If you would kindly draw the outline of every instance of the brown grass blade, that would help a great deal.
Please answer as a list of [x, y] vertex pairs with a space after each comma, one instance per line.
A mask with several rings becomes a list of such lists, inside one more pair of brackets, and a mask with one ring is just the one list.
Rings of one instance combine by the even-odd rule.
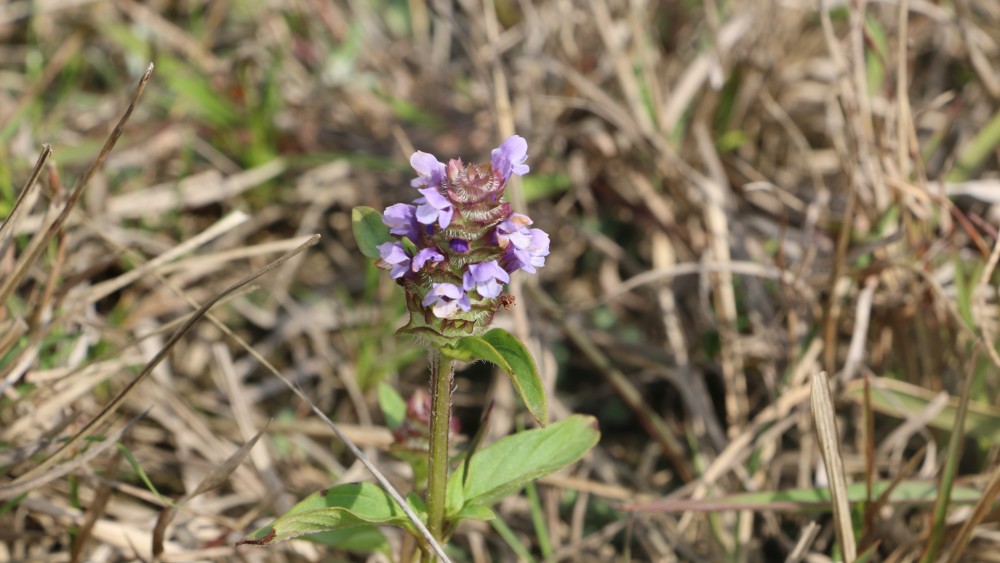
[[[253, 447], [269, 428], [270, 422], [229, 457], [223, 464], [212, 469], [198, 485], [195, 489], [183, 496], [176, 504], [180, 506], [203, 493], [223, 485], [236, 468], [247, 456]], [[173, 519], [176, 512], [174, 507], [169, 506], [161, 509], [152, 533], [152, 551], [154, 560], [158, 560], [164, 549], [164, 540], [167, 527]]]
[[[74, 539], [71, 556], [71, 563], [76, 563], [81, 560], [84, 549], [91, 538], [94, 527], [99, 518], [106, 513], [107, 506], [112, 497], [113, 490], [109, 483], [103, 481], [96, 491], [95, 498], [89, 503], [84, 521], [80, 526], [77, 534]], [[121, 462], [124, 457], [120, 449], [105, 463], [105, 476], [114, 476]]]
[[857, 547], [852, 524], [843, 462], [840, 452], [839, 441], [832, 399], [829, 388], [829, 379], [826, 373], [821, 371], [813, 375], [811, 387], [811, 402], [814, 424], [829, 482], [835, 530], [845, 563], [853, 563], [857, 558]]
[[88, 424], [47, 459], [15, 481], [12, 485], [16, 485], [19, 481], [32, 479], [50, 467], [74, 448], [100, 424], [113, 414], [122, 403], [127, 395], [159, 365], [173, 347], [214, 305], [239, 289], [275, 269], [317, 242], [320, 235], [314, 235], [298, 247], [222, 291], [204, 304], [182, 325], [174, 333], [157, 355], [147, 363], [139, 375], [127, 384]]
[[[40, 487], [66, 475], [84, 466], [89, 462], [116, 444], [127, 432], [133, 425], [146, 415], [147, 410], [134, 418], [125, 426], [107, 436], [105, 440], [92, 446], [72, 460], [49, 470], [31, 472], [31, 475], [26, 474], [8, 484], [0, 485], [0, 501], [12, 499]], [[79, 443], [78, 439], [75, 443]]]
[[0, 226], [0, 255], [4, 254], [14, 234], [17, 230], [17, 226], [22, 216], [29, 211], [38, 196], [37, 181], [46, 163], [52, 154], [51, 146], [46, 144], [42, 146], [42, 151], [39, 155], [27, 181], [19, 193], [7, 218]]
[[6, 303], [13, 291], [24, 277], [28, 270], [35, 262], [47, 246], [48, 242], [59, 232], [90, 181], [103, 164], [108, 155], [124, 131], [125, 125], [136, 107], [137, 102], [150, 78], [153, 70], [153, 65], [151, 62], [145, 73], [140, 80], [128, 106], [109, 136], [97, 157], [80, 180], [70, 194], [61, 211], [40, 237], [35, 237], [29, 251], [20, 258], [14, 272], [8, 277], [0, 288], [0, 304]]

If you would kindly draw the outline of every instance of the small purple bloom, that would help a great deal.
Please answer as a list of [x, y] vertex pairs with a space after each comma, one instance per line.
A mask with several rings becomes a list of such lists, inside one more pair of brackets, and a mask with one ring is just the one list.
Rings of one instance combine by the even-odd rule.
[[443, 255], [434, 248], [425, 248], [420, 250], [412, 260], [411, 268], [414, 273], [422, 269], [427, 261], [440, 262], [445, 259]]
[[512, 244], [508, 249], [516, 261], [517, 268], [532, 274], [536, 274], [536, 267], [544, 267], [545, 263], [545, 258], [549, 253], [550, 240], [549, 235], [540, 229], [528, 229], [530, 243], [522, 248]]
[[411, 259], [406, 253], [401, 244], [397, 242], [387, 242], [377, 247], [380, 252], [382, 261], [392, 266], [390, 274], [393, 279], [397, 279], [401, 277], [406, 273], [410, 266]]
[[382, 216], [382, 223], [391, 228], [389, 233], [397, 235], [405, 236], [416, 243], [418, 228], [415, 216], [416, 206], [400, 203], [387, 207]]
[[501, 248], [506, 248], [508, 244], [513, 243], [516, 248], [526, 248], [530, 243], [530, 237], [528, 228], [526, 227], [534, 222], [525, 215], [517, 213], [513, 213], [510, 217], [498, 225], [496, 231], [496, 235], [498, 243]]
[[465, 239], [459, 238], [452, 238], [449, 242], [450, 249], [455, 252], [461, 254], [468, 252], [470, 248], [469, 241]]
[[536, 267], [543, 267], [545, 263], [545, 258], [549, 253], [550, 240], [548, 234], [539, 229], [528, 229], [528, 225], [532, 224], [531, 219], [524, 215], [515, 213], [496, 227], [496, 236], [498, 245], [507, 250], [503, 259], [503, 266], [509, 273], [520, 269], [533, 274], [536, 273]]
[[467, 291], [475, 288], [482, 297], [489, 299], [499, 296], [503, 288], [502, 284], [497, 282], [509, 283], [510, 279], [509, 274], [499, 266], [496, 260], [483, 263], [469, 265], [468, 269], [463, 276], [463, 288]]
[[424, 197], [416, 199], [413, 203], [418, 204], [415, 214], [417, 221], [426, 225], [432, 225], [436, 220], [442, 229], [446, 228], [450, 223], [454, 213], [454, 208], [451, 202], [446, 198], [435, 188], [427, 188], [418, 190]]
[[439, 186], [444, 180], [446, 176], [444, 163], [438, 161], [434, 155], [421, 151], [417, 151], [410, 157], [410, 163], [412, 167], [418, 174], [418, 178], [411, 180], [411, 186], [415, 188], [425, 187], [423, 186], [434, 187]]
[[492, 166], [494, 171], [499, 172], [505, 182], [512, 174], [525, 175], [529, 170], [529, 166], [523, 163], [527, 160], [527, 144], [524, 138], [514, 135], [504, 141], [498, 148], [494, 149], [491, 153]]
[[434, 283], [431, 290], [426, 296], [422, 302], [423, 307], [431, 307], [434, 315], [440, 318], [448, 318], [454, 315], [458, 310], [467, 311], [472, 307], [467, 294], [462, 289], [455, 285], [448, 283]]

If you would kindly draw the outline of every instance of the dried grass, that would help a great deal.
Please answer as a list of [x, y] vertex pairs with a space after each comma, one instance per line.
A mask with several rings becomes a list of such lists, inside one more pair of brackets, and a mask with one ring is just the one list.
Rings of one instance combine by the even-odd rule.
[[[529, 343], [552, 390], [551, 413], [591, 412], [600, 418], [605, 440], [572, 472], [543, 480], [535, 507], [544, 517], [547, 542], [538, 542], [529, 500], [518, 496], [498, 508], [504, 522], [535, 556], [550, 561], [646, 560], [821, 561], [834, 557], [836, 536], [829, 512], [768, 502], [767, 492], [825, 485], [808, 396], [813, 374], [829, 371], [839, 451], [846, 483], [926, 479], [985, 491], [977, 504], [906, 505], [873, 497], [853, 523], [858, 552], [882, 561], [989, 560], [996, 555], [998, 334], [997, 234], [1000, 223], [1000, 5], [990, 0], [859, 2], [772, 0], [720, 3], [578, 0], [181, 2], [9, 1], [0, 10], [0, 290], [0, 561], [149, 560], [162, 548], [161, 560], [323, 560], [331, 555], [312, 543], [292, 542], [266, 550], [233, 547], [239, 538], [317, 488], [371, 476], [311, 409], [325, 413], [398, 488], [406, 489], [406, 468], [385, 453], [389, 438], [375, 400], [374, 383], [384, 379], [405, 393], [427, 382], [420, 352], [391, 333], [403, 321], [397, 289], [353, 247], [349, 211], [356, 205], [384, 206], [409, 197], [407, 157], [414, 148], [476, 161], [513, 131], [529, 139], [531, 174], [509, 196], [552, 236], [553, 254], [539, 276], [516, 283], [517, 307], [497, 321]], [[482, 408], [494, 401], [491, 436], [508, 433], [524, 418], [505, 383], [474, 367], [459, 378], [455, 409], [473, 433]], [[514, 551], [488, 526], [469, 524], [453, 541], [473, 561], [515, 560]], [[157, 67], [113, 151], [102, 147], [150, 61]], [[317, 246], [230, 296], [223, 292], [316, 234]], [[152, 539], [160, 513], [183, 499], [158, 541]], [[728, 495], [757, 492], [761, 506], [726, 505]], [[204, 322], [194, 324], [200, 306], [224, 297]], [[296, 398], [274, 373], [293, 381], [305, 398]], [[253, 450], [239, 449], [267, 426]]]

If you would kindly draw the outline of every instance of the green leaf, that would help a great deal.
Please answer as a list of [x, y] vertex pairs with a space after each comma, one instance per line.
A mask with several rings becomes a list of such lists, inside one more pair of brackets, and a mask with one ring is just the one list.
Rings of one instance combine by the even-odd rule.
[[450, 519], [457, 519], [466, 505], [465, 500], [463, 487], [461, 483], [466, 473], [466, 465], [462, 464], [458, 470], [449, 477], [446, 491], [445, 508], [445, 514]]
[[424, 499], [415, 492], [411, 491], [407, 493], [406, 499], [408, 504], [416, 514], [426, 514], [427, 511]]
[[493, 520], [497, 517], [494, 511], [487, 506], [480, 504], [468, 504], [462, 508], [454, 518], [458, 520], [470, 519], [486, 521]]
[[441, 352], [447, 356], [465, 362], [471, 362], [482, 359], [490, 362], [507, 371], [511, 370], [512, 368], [494, 347], [480, 337], [462, 337], [452, 346], [448, 346], [442, 347]]
[[239, 541], [236, 545], [269, 545], [302, 536], [333, 530], [368, 528], [370, 524], [391, 525], [411, 529], [411, 524], [402, 510], [390, 496], [374, 483], [363, 482], [345, 484], [312, 494], [295, 505], [292, 509], [269, 525], [258, 530]]
[[360, 527], [331, 530], [305, 536], [302, 539], [340, 549], [358, 553], [370, 553], [377, 552], [389, 555], [391, 551], [391, 547], [384, 535], [374, 526], [364, 526]]
[[483, 339], [492, 345], [504, 358], [512, 368], [508, 373], [515, 388], [534, 418], [540, 425], [545, 426], [548, 422], [546, 394], [533, 357], [523, 343], [505, 330], [496, 328], [483, 335]]
[[453, 347], [442, 347], [442, 353], [448, 356], [462, 361], [485, 360], [495, 364], [506, 372], [522, 400], [535, 420], [542, 426], [547, 425], [547, 404], [545, 392], [533, 358], [525, 346], [515, 337], [504, 330], [497, 328], [488, 332], [481, 337], [464, 337], [458, 340]]
[[389, 228], [381, 222], [381, 214], [371, 207], [359, 206], [352, 209], [352, 229], [359, 248], [365, 256], [375, 259], [382, 257], [377, 247], [382, 244], [393, 240], [389, 232]]
[[[528, 482], [559, 470], [577, 461], [598, 442], [600, 435], [595, 418], [582, 415], [574, 415], [547, 427], [525, 431], [499, 440], [474, 454], [468, 466], [468, 477], [465, 476], [466, 466], [462, 466], [449, 481], [449, 499], [448, 508], [450, 516], [455, 514], [455, 501], [460, 498], [463, 506], [457, 510], [458, 515], [469, 505], [478, 505], [488, 506], [517, 491]], [[462, 487], [463, 481], [465, 485], [462, 491], [451, 491], [455, 487]]]
[[407, 407], [406, 403], [399, 393], [391, 386], [385, 383], [380, 383], [377, 390], [378, 398], [378, 402], [389, 429], [394, 430], [401, 426], [406, 416]]

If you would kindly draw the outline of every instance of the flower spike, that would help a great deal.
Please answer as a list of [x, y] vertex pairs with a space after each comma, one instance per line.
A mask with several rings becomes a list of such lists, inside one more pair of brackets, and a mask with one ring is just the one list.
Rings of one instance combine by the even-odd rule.
[[544, 263], [549, 251], [549, 236], [540, 229], [531, 228], [532, 220], [526, 215], [512, 212], [510, 204], [502, 199], [507, 181], [512, 174], [522, 175], [528, 172], [526, 140], [514, 134], [491, 152], [491, 163], [464, 165], [460, 159], [449, 160], [447, 166], [430, 153], [418, 151], [411, 156], [410, 163], [419, 176], [410, 183], [421, 195], [410, 204], [400, 203], [385, 208], [381, 219], [397, 242], [380, 244], [378, 266], [390, 271], [390, 276], [405, 289], [410, 321], [401, 331], [423, 338], [438, 346], [452, 345], [458, 338], [485, 333], [499, 308], [508, 309], [514, 299], [503, 293], [512, 273], [521, 270], [534, 274]]

